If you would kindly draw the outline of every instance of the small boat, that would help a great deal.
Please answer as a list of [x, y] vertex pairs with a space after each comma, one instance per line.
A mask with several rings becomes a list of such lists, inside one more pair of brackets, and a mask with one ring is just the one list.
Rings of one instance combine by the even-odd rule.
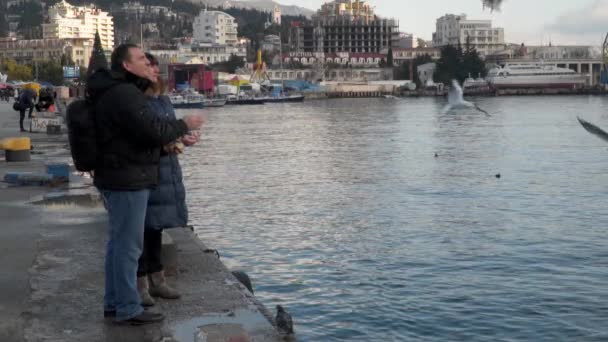
[[243, 97], [229, 96], [226, 100], [226, 105], [260, 105], [265, 103], [265, 102], [264, 98], [247, 97]]
[[207, 107], [222, 107], [226, 104], [227, 100], [226, 99], [218, 98], [208, 98], [204, 100], [204, 106]]
[[274, 103], [295, 102], [303, 102], [304, 100], [304, 95], [281, 95], [279, 96], [273, 96], [265, 97], [263, 98], [265, 102], [270, 103]]
[[174, 107], [179, 104], [183, 104], [184, 103], [184, 99], [183, 96], [176, 94], [172, 94], [168, 96], [171, 102]]
[[393, 95], [384, 95], [383, 97], [387, 99], [397, 99], [397, 97]]
[[183, 100], [180, 104], [180, 102], [173, 103], [175, 102], [172, 101], [174, 108], [188, 109], [203, 108], [204, 106], [204, 98], [202, 95], [194, 93], [187, 93], [189, 94], [184, 94], [184, 96], [182, 96]]

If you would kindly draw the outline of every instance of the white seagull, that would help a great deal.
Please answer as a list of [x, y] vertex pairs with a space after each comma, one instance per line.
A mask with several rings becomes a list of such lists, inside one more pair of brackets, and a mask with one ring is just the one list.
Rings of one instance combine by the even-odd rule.
[[488, 116], [492, 116], [488, 112], [480, 108], [477, 104], [467, 101], [463, 100], [463, 91], [459, 84], [457, 80], [452, 80], [452, 86], [448, 94], [448, 104], [444, 107], [443, 112], [445, 114], [449, 112], [453, 109], [466, 108], [474, 108]]

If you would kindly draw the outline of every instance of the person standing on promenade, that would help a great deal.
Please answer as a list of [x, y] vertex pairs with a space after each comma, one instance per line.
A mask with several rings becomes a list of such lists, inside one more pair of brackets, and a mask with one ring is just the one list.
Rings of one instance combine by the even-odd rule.
[[[199, 135], [193, 132], [163, 147], [161, 151], [159, 174], [159, 186], [150, 193], [146, 214], [144, 234], [144, 245], [142, 254], [139, 259], [138, 278], [138, 288], [143, 306], [151, 306], [155, 304], [153, 297], [158, 297], [168, 299], [177, 299], [181, 296], [176, 290], [168, 286], [164, 275], [163, 266], [161, 262], [162, 238], [163, 229], [186, 226], [188, 222], [188, 214], [185, 199], [185, 189], [182, 177], [182, 171], [179, 163], [178, 156], [182, 151], [180, 143], [186, 146], [191, 146], [199, 141]], [[155, 56], [146, 52], [146, 57], [150, 61], [152, 70], [151, 85], [146, 92], [150, 108], [163, 119], [172, 121], [176, 120], [175, 112], [170, 100], [165, 94], [166, 90], [166, 84], [160, 76], [159, 62]]]
[[144, 311], [137, 288], [137, 275], [138, 259], [142, 253], [144, 223], [148, 198], [151, 189], [157, 186], [160, 154], [160, 146], [166, 145], [193, 130], [199, 129], [202, 124], [202, 117], [194, 115], [186, 116], [181, 120], [168, 121], [161, 118], [149, 108], [144, 90], [149, 86], [150, 65], [142, 50], [134, 44], [122, 44], [113, 51], [111, 59], [111, 70], [100, 69], [94, 72], [87, 81], [87, 99], [92, 106], [95, 118], [97, 149], [97, 160], [93, 175], [95, 185], [101, 192], [109, 217], [109, 239], [106, 247], [105, 276], [104, 317], [115, 317], [116, 322], [138, 325], [157, 322], [165, 319], [162, 314]]
[[21, 132], [26, 132], [26, 131], [23, 125], [25, 117], [25, 113], [29, 108], [29, 113], [28, 118], [31, 118], [34, 107], [35, 97], [36, 99], [36, 94], [34, 90], [27, 88], [29, 89], [24, 89], [18, 98], [19, 105], [20, 119], [19, 123]]

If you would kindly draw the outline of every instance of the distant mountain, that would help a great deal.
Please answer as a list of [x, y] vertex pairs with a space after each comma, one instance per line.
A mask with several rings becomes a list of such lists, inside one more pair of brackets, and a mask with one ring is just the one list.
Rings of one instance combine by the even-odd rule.
[[263, 11], [273, 11], [276, 4], [281, 8], [282, 14], [295, 16], [302, 15], [308, 17], [315, 13], [315, 11], [305, 8], [297, 6], [293, 6], [283, 5], [271, 0], [243, 0], [239, 1], [231, 0], [187, 0], [193, 3], [205, 5], [206, 4], [212, 7], [224, 6], [225, 7], [229, 6], [239, 8], [257, 9]]

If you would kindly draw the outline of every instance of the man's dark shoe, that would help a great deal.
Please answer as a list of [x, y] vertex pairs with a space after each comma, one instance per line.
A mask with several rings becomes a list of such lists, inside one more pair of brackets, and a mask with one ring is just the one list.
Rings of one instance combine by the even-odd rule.
[[163, 321], [165, 317], [161, 314], [148, 311], [144, 311], [139, 315], [127, 320], [118, 322], [120, 324], [134, 325], [136, 326], [140, 325], [151, 324]]
[[112, 311], [104, 311], [104, 318], [115, 318], [116, 316], [116, 311], [114, 310], [110, 310]]

